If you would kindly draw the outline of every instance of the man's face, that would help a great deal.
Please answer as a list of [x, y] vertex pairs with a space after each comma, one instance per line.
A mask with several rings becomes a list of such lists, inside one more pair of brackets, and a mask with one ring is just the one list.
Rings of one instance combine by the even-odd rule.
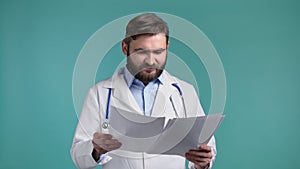
[[131, 41], [129, 45], [129, 56], [127, 53], [127, 46], [124, 41], [122, 44], [122, 49], [125, 55], [127, 55], [127, 67], [130, 72], [138, 79], [142, 81], [146, 85], [151, 81], [157, 78], [162, 72], [164, 68], [166, 63], [167, 53], [169, 43], [166, 43], [166, 36], [163, 34], [157, 34], [155, 35], [143, 35], [139, 36], [134, 40]]

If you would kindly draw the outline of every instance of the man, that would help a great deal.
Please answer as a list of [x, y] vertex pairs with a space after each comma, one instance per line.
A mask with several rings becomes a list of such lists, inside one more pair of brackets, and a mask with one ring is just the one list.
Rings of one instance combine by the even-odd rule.
[[[117, 150], [121, 147], [122, 143], [107, 133], [107, 129], [110, 106], [114, 106], [119, 107], [130, 112], [136, 112], [146, 116], [159, 117], [163, 116], [167, 119], [182, 117], [192, 117], [205, 115], [193, 86], [172, 76], [164, 69], [166, 63], [169, 44], [169, 30], [167, 24], [160, 18], [154, 14], [146, 13], [133, 18], [128, 24], [126, 28], [126, 36], [122, 43], [122, 51], [127, 57], [127, 62], [126, 67], [120, 69], [109, 79], [100, 82], [90, 89], [85, 102], [83, 108], [75, 134], [71, 151], [72, 159], [78, 168], [93, 168], [101, 164], [104, 169], [157, 169], [161, 168], [174, 169], [184, 169], [186, 158], [189, 162], [189, 168], [204, 169], [211, 168], [216, 155], [215, 138], [213, 136], [207, 145], [201, 145], [193, 150], [187, 150], [185, 157], [174, 155], [153, 155], [141, 152], [141, 153], [128, 152]], [[182, 102], [178, 101], [182, 99]]]

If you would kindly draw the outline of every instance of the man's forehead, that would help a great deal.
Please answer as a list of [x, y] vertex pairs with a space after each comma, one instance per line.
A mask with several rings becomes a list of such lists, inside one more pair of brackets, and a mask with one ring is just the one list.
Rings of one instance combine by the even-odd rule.
[[141, 38], [156, 37], [154, 36], [159, 37], [163, 38], [163, 36], [165, 41], [166, 39], [166, 35], [162, 33], [155, 34], [151, 33], [146, 33], [148, 34], [142, 34], [133, 36], [132, 38], [133, 40], [137, 40]]
[[151, 35], [147, 34], [145, 35], [141, 35], [134, 40], [132, 39], [129, 43], [129, 50], [133, 51], [142, 50], [149, 50], [154, 51], [152, 50], [166, 49], [167, 47], [167, 39], [165, 34], [157, 34]]

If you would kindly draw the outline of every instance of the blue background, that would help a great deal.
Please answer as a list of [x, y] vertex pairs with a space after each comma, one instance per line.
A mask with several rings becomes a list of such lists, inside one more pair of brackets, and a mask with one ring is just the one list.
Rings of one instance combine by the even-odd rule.
[[[172, 0], [156, 1], [127, 0], [123, 1], [77, 0], [52, 1], [38, 0], [21, 1], [17, 0], [1, 0], [0, 5], [0, 129], [1, 134], [0, 145], [0, 168], [22, 168], [26, 169], [35, 168], [75, 168], [69, 153], [75, 128], [78, 120], [74, 108], [72, 100], [72, 79], [73, 71], [77, 57], [86, 40], [97, 30], [109, 22], [120, 17], [137, 12], [151, 11], [169, 13], [186, 19], [203, 31], [213, 43], [220, 56], [225, 70], [227, 81], [227, 100], [225, 109], [226, 119], [216, 133], [219, 154], [214, 169], [238, 168], [242, 169], [259, 168], [270, 169], [275, 168], [296, 169], [300, 168], [299, 158], [300, 145], [299, 124], [300, 65], [300, 45], [299, 1], [293, 0], [256, 0], [246, 1], [230, 0], [218, 1], [208, 0], [176, 1]], [[104, 60], [106, 67], [100, 67], [97, 76], [97, 81], [110, 76], [113, 70], [109, 69], [123, 59], [120, 48], [116, 45]], [[199, 88], [204, 108], [207, 112], [210, 104], [210, 82], [202, 65], [198, 68], [190, 61], [191, 67], [202, 72], [197, 79], [201, 81]], [[189, 55], [194, 54], [174, 40], [171, 51], [184, 59]]]

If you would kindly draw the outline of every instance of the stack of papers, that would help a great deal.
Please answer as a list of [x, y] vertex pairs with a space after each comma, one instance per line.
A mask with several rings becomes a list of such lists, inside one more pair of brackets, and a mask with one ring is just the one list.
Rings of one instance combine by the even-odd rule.
[[120, 150], [123, 150], [135, 152], [145, 152], [149, 154], [157, 154], [180, 155], [184, 157], [186, 152], [191, 149], [198, 149], [200, 144], [207, 144], [210, 139], [224, 118], [225, 116], [220, 113], [203, 116], [186, 118], [176, 118], [168, 120], [166, 123], [166, 117], [151, 117], [140, 115], [136, 113], [125, 111], [112, 106], [110, 109], [109, 126], [109, 133], [111, 134], [122, 143]]

